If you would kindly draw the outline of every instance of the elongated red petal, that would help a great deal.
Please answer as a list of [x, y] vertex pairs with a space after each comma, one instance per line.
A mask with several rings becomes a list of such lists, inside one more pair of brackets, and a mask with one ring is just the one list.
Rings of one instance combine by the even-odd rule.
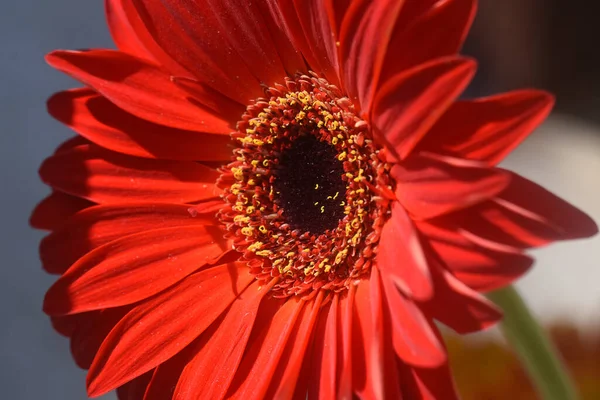
[[344, 84], [352, 100], [359, 105], [363, 115], [368, 115], [373, 97], [379, 78], [393, 28], [404, 1], [394, 0], [383, 0], [374, 2], [370, 0], [358, 0], [351, 3], [343, 20], [340, 33], [340, 53], [343, 72]]
[[326, 399], [335, 398], [338, 388], [338, 375], [339, 367], [337, 362], [338, 356], [338, 342], [342, 340], [339, 331], [338, 324], [339, 295], [335, 295], [327, 308], [321, 311], [315, 330], [315, 337], [313, 350], [311, 360], [311, 370], [308, 389], [308, 398], [313, 399], [321, 398]]
[[[400, 386], [396, 369], [396, 356], [390, 338], [391, 334], [390, 330], [384, 327], [384, 310], [386, 306], [380, 283], [380, 275], [377, 268], [373, 268], [369, 279], [361, 282], [358, 286], [355, 305], [355, 345], [353, 349], [354, 353], [354, 374], [353, 378], [354, 390], [361, 398], [378, 399], [401, 399]], [[357, 364], [359, 360], [365, 363], [361, 366]]]
[[390, 174], [396, 182], [395, 196], [405, 209], [418, 219], [427, 219], [465, 208], [492, 198], [506, 188], [510, 181], [510, 175], [501, 169], [456, 166], [438, 159], [413, 155], [403, 162], [394, 166]]
[[120, 51], [130, 54], [143, 59], [151, 60], [153, 58], [137, 36], [129, 20], [126, 10], [127, 4], [127, 0], [105, 0], [105, 8], [108, 26], [113, 40]]
[[231, 140], [228, 135], [203, 133], [176, 129], [158, 125], [136, 117], [124, 111], [105, 98], [90, 89], [83, 88], [61, 92], [51, 97], [48, 102], [48, 111], [55, 118], [91, 141], [105, 148], [118, 152], [139, 157], [189, 161], [205, 161], [228, 160], [232, 155]]
[[430, 128], [467, 86], [474, 74], [476, 66], [475, 62], [468, 59], [456, 57], [448, 57], [429, 62], [407, 70], [381, 83], [381, 87], [373, 103], [372, 120], [375, 138], [387, 147], [389, 153], [390, 161], [396, 162], [405, 158], [413, 149]]
[[399, 364], [400, 376], [402, 383], [402, 387], [403, 399], [437, 400], [441, 399], [448, 400], [459, 400], [460, 398], [449, 367], [449, 363], [444, 363], [436, 368], [420, 368]]
[[73, 357], [78, 366], [84, 369], [89, 368], [101, 344], [109, 333], [131, 308], [129, 307], [118, 307], [120, 308], [110, 309], [81, 314], [77, 326], [72, 333], [70, 345]]
[[542, 91], [532, 90], [519, 90], [481, 99], [461, 101], [454, 103], [425, 136], [418, 147], [419, 150], [430, 151], [483, 162], [489, 165], [495, 165], [499, 163], [531, 133], [547, 116], [550, 112], [554, 103], [553, 95]]
[[59, 227], [71, 216], [81, 210], [94, 205], [94, 204], [84, 199], [66, 194], [58, 191], [54, 191], [40, 202], [35, 208], [30, 218], [29, 222], [31, 226], [38, 229], [53, 230]]
[[[194, 351], [194, 344], [199, 340], [197, 340], [177, 354], [158, 366], [154, 372], [144, 396], [142, 400], [158, 400], [173, 399], [177, 383], [183, 370], [193, 355]], [[204, 333], [208, 333], [214, 325], [219, 324], [216, 322]]]
[[340, 375], [337, 377], [338, 383], [338, 391], [337, 398], [342, 399], [351, 399], [353, 395], [353, 355], [352, 353], [354, 337], [353, 333], [355, 297], [356, 293], [356, 286], [352, 285], [348, 290], [346, 295], [340, 298], [340, 317], [338, 329], [340, 336], [338, 339], [338, 353], [342, 355], [338, 360], [337, 373]]
[[461, 282], [449, 272], [441, 268], [437, 267], [434, 274], [435, 283], [436, 299], [424, 305], [424, 310], [434, 318], [461, 334], [471, 333], [485, 329], [498, 322], [502, 316], [502, 312], [490, 301]]
[[[309, 72], [300, 48], [295, 46], [295, 40], [293, 32], [280, 5], [278, 0], [268, 0], [252, 4], [253, 6], [258, 7], [265, 21], [265, 26], [268, 30], [279, 55], [282, 63], [289, 76], [293, 76], [299, 72]], [[293, 7], [289, 10], [293, 12]], [[297, 25], [297, 18], [295, 22]]]
[[[432, 324], [425, 317], [423, 312], [415, 303], [403, 296], [392, 283], [382, 275], [381, 280], [384, 290], [386, 308], [391, 324], [393, 346], [399, 358], [410, 365], [426, 367], [435, 367], [446, 361], [446, 355], [443, 347], [432, 329]], [[437, 299], [431, 302], [437, 304]], [[445, 307], [444, 302], [440, 305]], [[446, 310], [453, 310], [451, 307]]]
[[[436, 58], [457, 54], [464, 40], [473, 20], [476, 9], [476, 0], [445, 0], [436, 2], [435, 6], [420, 10], [408, 10], [409, 13], [419, 13], [410, 20], [406, 20], [405, 15], [398, 18], [393, 30], [382, 70], [382, 81], [386, 81], [397, 73]], [[409, 1], [407, 1], [405, 7], [410, 8]]]
[[397, 21], [397, 26], [402, 26], [407, 27], [415, 21], [421, 18], [425, 14], [440, 1], [447, 1], [445, 0], [404, 0], [404, 3]]
[[271, 385], [267, 394], [267, 398], [284, 399], [290, 399], [294, 395], [298, 379], [303, 363], [308, 356], [307, 349], [312, 336], [317, 317], [323, 300], [323, 293], [321, 290], [313, 300], [308, 302], [304, 307], [303, 313], [298, 319], [284, 350], [278, 367], [275, 374], [272, 378]]
[[47, 55], [46, 60], [50, 65], [92, 87], [109, 100], [124, 110], [138, 117], [158, 124], [180, 129], [212, 133], [222, 133], [231, 131], [233, 122], [221, 118], [207, 108], [202, 108], [188, 100], [189, 95], [172, 82], [170, 76], [150, 63], [121, 52], [110, 50], [90, 50], [88, 51], [56, 51]]
[[417, 223], [417, 228], [439, 258], [441, 263], [457, 278], [472, 289], [482, 292], [498, 289], [510, 284], [529, 269], [533, 263], [533, 259], [517, 249], [505, 248], [501, 251], [492, 250], [473, 243], [463, 235], [451, 229], [432, 223], [422, 221]]
[[80, 259], [48, 290], [44, 304], [44, 312], [53, 315], [68, 314], [130, 304], [145, 299], [167, 288], [207, 263], [213, 261], [229, 248], [218, 227], [208, 226], [189, 226], [152, 230], [128, 236], [109, 243], [96, 249]]
[[153, 375], [153, 369], [147, 373], [121, 386], [116, 390], [117, 396], [119, 400], [139, 400], [143, 399], [148, 386]]
[[221, 322], [217, 325], [215, 324], [203, 334], [193, 348], [196, 353], [182, 371], [173, 396], [173, 400], [185, 400], [193, 398], [223, 399], [237, 370], [247, 345], [262, 299], [268, 292], [268, 288], [261, 288], [259, 282], [254, 282], [235, 300]]
[[99, 396], [150, 370], [179, 352], [209, 327], [219, 316], [250, 283], [253, 277], [244, 263], [237, 263], [213, 267], [195, 274], [147, 302], [135, 308], [123, 318], [111, 332], [102, 345], [88, 373], [88, 392], [90, 396]]
[[598, 231], [596, 223], [585, 213], [538, 185], [516, 174], [511, 173], [511, 184], [494, 200], [483, 204], [467, 214], [462, 213], [454, 219], [456, 226], [477, 237], [510, 246], [521, 248], [542, 246], [554, 241], [584, 238], [595, 235]]
[[118, 2], [118, 4], [115, 3], [115, 8], [119, 8], [122, 12], [123, 17], [127, 19], [127, 22], [130, 26], [136, 38], [152, 57], [149, 58], [171, 75], [181, 77], [193, 78], [193, 75], [169, 55], [164, 50], [156, 41], [148, 26], [146, 26], [143, 19], [133, 1], [123, 0], [110, 0]]
[[[339, 66], [336, 42], [336, 38], [331, 25], [331, 19], [333, 10], [327, 7], [326, 1], [318, 0], [293, 0], [293, 4], [301, 30], [305, 39], [306, 46], [303, 52], [312, 70], [319, 73], [327, 79], [331, 83], [335, 85], [339, 85], [340, 79], [338, 74]], [[279, 1], [281, 10], [291, 6], [282, 4], [290, 1]]]
[[377, 266], [386, 279], [390, 279], [407, 294], [415, 298], [422, 300], [430, 298], [434, 292], [430, 276], [428, 263], [420, 243], [420, 239], [412, 221], [403, 208], [398, 202], [393, 202], [392, 207], [392, 215], [383, 227], [378, 249]]
[[80, 318], [87, 313], [82, 313], [84, 314], [80, 314], [57, 316], [51, 316], [50, 319], [53, 328], [60, 334], [66, 337], [71, 337], [77, 326]]
[[44, 182], [61, 191], [99, 203], [137, 203], [143, 201], [183, 203], [217, 197], [218, 192], [214, 184], [219, 175], [217, 171], [201, 164], [193, 162], [144, 159], [131, 157], [108, 151], [93, 145], [83, 145], [50, 157], [42, 165], [39, 173]]
[[214, 212], [202, 213], [202, 209], [187, 205], [167, 204], [160, 203], [154, 204], [140, 203], [136, 204], [102, 205], [89, 208], [74, 215], [63, 223], [61, 227], [43, 239], [40, 244], [40, 257], [45, 270], [51, 273], [62, 273], [75, 262], [90, 251], [95, 248], [128, 235], [145, 231], [162, 228], [186, 226], [211, 225], [216, 223], [216, 218]]
[[260, 329], [254, 340], [250, 339], [252, 345], [244, 356], [226, 397], [233, 399], [264, 398], [283, 353], [286, 345], [293, 331], [296, 322], [306, 309], [304, 301], [295, 297], [286, 300], [273, 317], [270, 323], [265, 326], [257, 324]]
[[351, 0], [325, 0], [324, 2], [330, 22], [331, 28], [336, 38], [339, 38], [340, 31], [343, 20], [349, 7], [351, 3]]
[[271, 84], [286, 74], [257, 7], [249, 7], [247, 3], [236, 1], [219, 1], [199, 2], [187, 0], [168, 0], [160, 2], [148, 0], [134, 0], [133, 2], [153, 38], [169, 55], [193, 74], [195, 78], [210, 85], [215, 89], [242, 104], [261, 96], [260, 82]]

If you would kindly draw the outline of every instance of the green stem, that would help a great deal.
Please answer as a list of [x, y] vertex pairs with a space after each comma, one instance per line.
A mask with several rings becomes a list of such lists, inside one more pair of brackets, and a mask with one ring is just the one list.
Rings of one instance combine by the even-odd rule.
[[567, 371], [561, 363], [555, 349], [519, 294], [512, 286], [489, 294], [488, 297], [500, 307], [505, 313], [501, 328], [506, 338], [520, 358], [543, 400], [576, 400], [578, 397]]

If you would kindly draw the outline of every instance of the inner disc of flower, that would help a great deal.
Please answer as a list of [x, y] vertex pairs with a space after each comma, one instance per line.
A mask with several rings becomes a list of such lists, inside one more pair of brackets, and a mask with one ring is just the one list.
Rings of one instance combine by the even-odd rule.
[[345, 196], [346, 184], [341, 178], [344, 173], [343, 164], [338, 158], [336, 149], [328, 143], [318, 140], [313, 134], [305, 134], [294, 140], [289, 148], [283, 151], [278, 166], [274, 172], [275, 178], [273, 185], [275, 189], [276, 199], [283, 211], [282, 215], [289, 223], [292, 228], [316, 234], [335, 229], [340, 221], [344, 216], [344, 208], [341, 202]]
[[372, 138], [366, 122], [357, 116], [353, 104], [338, 88], [315, 76], [298, 75], [295, 79], [286, 78], [284, 86], [278, 84], [266, 90], [266, 96], [249, 105], [231, 136], [234, 141], [233, 160], [222, 168], [218, 185], [223, 191], [224, 206], [219, 212], [219, 219], [225, 227], [236, 251], [242, 253], [256, 279], [265, 283], [277, 279], [269, 294], [275, 297], [308, 296], [318, 290], [339, 292], [348, 289], [356, 279], [368, 273], [375, 259], [381, 230], [390, 213], [389, 200], [380, 194], [393, 191], [389, 177], [390, 165], [385, 162]]

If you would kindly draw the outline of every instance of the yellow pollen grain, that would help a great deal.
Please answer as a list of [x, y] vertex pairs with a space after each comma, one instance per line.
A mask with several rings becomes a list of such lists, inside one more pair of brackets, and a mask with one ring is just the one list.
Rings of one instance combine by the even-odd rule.
[[246, 212], [247, 214], [251, 214], [255, 211], [255, 207], [251, 206], [249, 206], [248, 208], [247, 206]]
[[241, 233], [246, 236], [251, 236], [253, 234], [253, 230], [255, 230], [251, 227], [245, 227], [241, 229]]
[[244, 175], [241, 169], [237, 168], [232, 168], [231, 170], [233, 173], [235, 179], [241, 181], [244, 179]]
[[338, 141], [338, 138], [337, 137], [333, 137], [331, 141], [331, 142], [333, 145], [337, 145]]
[[336, 256], [334, 263], [335, 264], [340, 264], [343, 259], [346, 258], [348, 251], [348, 249], [344, 249], [343, 251], [339, 252]]
[[248, 223], [250, 220], [251, 219], [247, 216], [240, 215], [236, 215], [234, 218], [234, 222], [237, 223]]
[[263, 225], [262, 224], [259, 228], [259, 231], [264, 234], [266, 234], [268, 232], [267, 228]]
[[[249, 245], [247, 249], [252, 252], [255, 252], [261, 248], [264, 244], [261, 242], [256, 242]], [[270, 251], [266, 250], [264, 250], [268, 252]]]
[[340, 153], [337, 158], [340, 161], [344, 160], [346, 158], [347, 154], [345, 151], [341, 153]]
[[267, 257], [271, 255], [272, 253], [271, 251], [267, 250], [260, 250], [256, 252], [257, 255], [263, 257]]
[[323, 213], [324, 213], [325, 206], [321, 206], [320, 208], [320, 212]]

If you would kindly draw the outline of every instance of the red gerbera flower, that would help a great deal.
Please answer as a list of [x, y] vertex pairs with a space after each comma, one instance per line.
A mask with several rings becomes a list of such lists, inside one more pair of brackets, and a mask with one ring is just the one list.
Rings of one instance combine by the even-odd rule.
[[475, 0], [254, 0], [106, 0], [108, 22], [118, 50], [56, 51], [46, 58], [50, 64], [87, 85], [54, 95], [48, 105], [51, 114], [81, 135], [60, 147], [40, 168], [41, 178], [55, 190], [34, 212], [32, 224], [52, 231], [41, 243], [41, 259], [47, 272], [63, 274], [48, 292], [44, 306], [57, 330], [70, 337], [74, 358], [88, 373], [88, 392], [93, 397], [116, 388], [121, 399], [312, 398], [454, 398], [454, 391], [434, 319], [462, 333], [481, 329], [499, 320], [500, 312], [478, 293], [504, 286], [526, 271], [533, 261], [522, 250], [557, 240], [589, 236], [597, 232], [594, 223], [583, 213], [533, 183], [496, 165], [546, 117], [554, 101], [548, 93], [527, 90], [471, 101], [456, 101], [475, 72], [475, 62], [456, 55], [474, 14]]

